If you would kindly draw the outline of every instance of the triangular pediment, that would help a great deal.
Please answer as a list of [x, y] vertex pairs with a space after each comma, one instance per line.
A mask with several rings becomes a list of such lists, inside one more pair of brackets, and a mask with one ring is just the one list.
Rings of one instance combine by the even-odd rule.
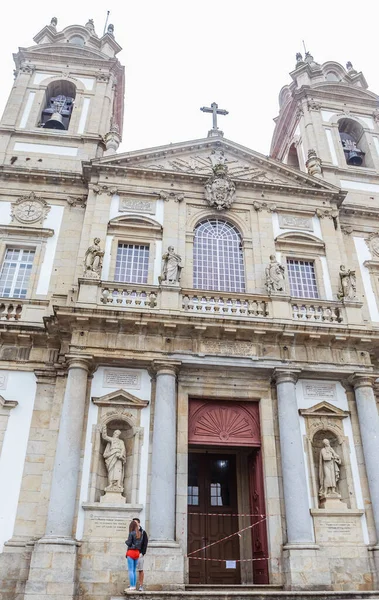
[[149, 402], [138, 398], [132, 394], [124, 390], [120, 389], [100, 397], [93, 397], [92, 400], [95, 405], [100, 406], [110, 406], [114, 407], [119, 406], [124, 407], [141, 409], [147, 406]]
[[306, 409], [300, 409], [299, 411], [302, 416], [307, 417], [320, 417], [339, 418], [339, 419], [349, 417], [349, 412], [341, 409], [331, 404], [326, 401], [323, 401], [310, 408]]
[[223, 138], [218, 137], [179, 143], [106, 157], [91, 162], [96, 169], [113, 167], [117, 169], [127, 168], [144, 172], [178, 174], [186, 174], [192, 177], [210, 177], [212, 173], [212, 163], [221, 155], [229, 176], [234, 181], [257, 183], [264, 185], [293, 188], [318, 190], [336, 194], [340, 190], [335, 186], [324, 181], [310, 176], [294, 168]]

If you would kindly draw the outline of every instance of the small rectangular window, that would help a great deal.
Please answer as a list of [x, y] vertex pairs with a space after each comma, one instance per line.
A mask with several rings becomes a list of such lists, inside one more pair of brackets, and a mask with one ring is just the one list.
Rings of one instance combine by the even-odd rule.
[[31, 273], [35, 254], [35, 249], [7, 248], [1, 270], [0, 279], [0, 297], [26, 298]]
[[319, 293], [318, 293], [314, 262], [311, 261], [292, 259], [287, 258], [287, 263], [288, 277], [291, 296], [303, 298], [319, 298]]
[[149, 256], [149, 246], [123, 243], [119, 243], [117, 250], [115, 277], [115, 281], [127, 283], [132, 283], [143, 284], [147, 283], [148, 278]]

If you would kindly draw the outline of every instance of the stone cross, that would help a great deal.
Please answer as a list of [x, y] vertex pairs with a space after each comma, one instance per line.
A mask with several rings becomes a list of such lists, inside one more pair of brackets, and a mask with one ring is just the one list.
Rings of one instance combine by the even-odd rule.
[[217, 103], [213, 102], [210, 107], [203, 107], [199, 109], [202, 111], [208, 113], [212, 113], [213, 117], [213, 124], [212, 129], [216, 130], [218, 129], [217, 124], [217, 115], [225, 115], [229, 114], [228, 111], [227, 111], [223, 109], [219, 109]]

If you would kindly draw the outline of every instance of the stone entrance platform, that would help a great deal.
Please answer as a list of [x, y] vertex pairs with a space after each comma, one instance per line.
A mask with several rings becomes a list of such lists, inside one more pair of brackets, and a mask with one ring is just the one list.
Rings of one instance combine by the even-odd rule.
[[276, 586], [258, 586], [186, 586], [186, 589], [182, 591], [164, 591], [130, 592], [126, 590], [124, 597], [111, 597], [110, 600], [202, 600], [205, 598], [211, 598], [211, 600], [379, 600], [379, 590], [373, 591], [284, 591]]

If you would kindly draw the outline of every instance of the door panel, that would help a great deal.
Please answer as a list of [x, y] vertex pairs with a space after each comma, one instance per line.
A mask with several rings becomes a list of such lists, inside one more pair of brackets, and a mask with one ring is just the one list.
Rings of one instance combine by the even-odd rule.
[[[188, 553], [225, 538], [238, 531], [238, 517], [234, 516], [238, 511], [237, 496], [236, 465], [236, 456], [231, 454], [189, 453], [188, 511]], [[239, 559], [239, 537], [235, 535], [194, 555], [198, 557], [217, 560], [197, 560], [189, 559], [190, 583], [223, 584], [240, 584], [240, 563], [236, 563], [236, 568], [226, 568], [226, 561], [235, 561]]]

